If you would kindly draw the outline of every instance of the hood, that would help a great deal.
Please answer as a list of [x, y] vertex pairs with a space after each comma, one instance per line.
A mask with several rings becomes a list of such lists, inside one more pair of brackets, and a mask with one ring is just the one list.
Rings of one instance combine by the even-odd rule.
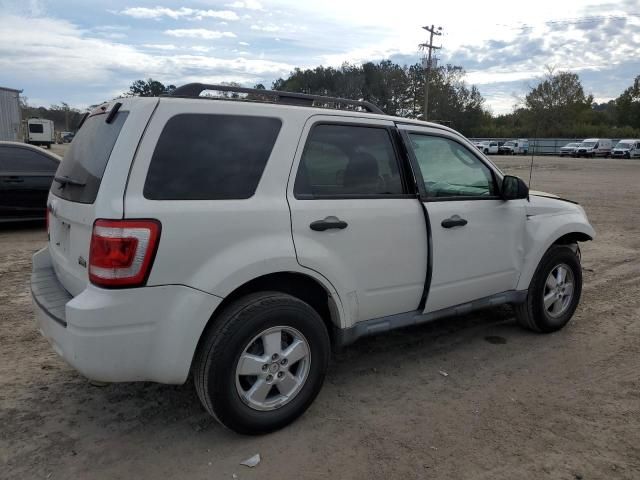
[[530, 191], [529, 201], [526, 207], [528, 216], [548, 214], [547, 215], [574, 213], [580, 213], [585, 216], [584, 209], [578, 204], [570, 200], [564, 199], [556, 195], [544, 192], [534, 191]]
[[550, 198], [560, 198], [560, 197], [554, 194], [541, 191], [530, 190], [529, 193], [531, 195]]

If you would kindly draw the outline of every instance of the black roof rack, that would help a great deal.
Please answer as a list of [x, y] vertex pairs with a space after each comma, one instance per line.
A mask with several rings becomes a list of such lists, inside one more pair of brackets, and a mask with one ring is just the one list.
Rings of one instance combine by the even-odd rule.
[[218, 85], [198, 83], [190, 83], [185, 85], [178, 87], [171, 92], [168, 96], [183, 97], [199, 97], [202, 92], [208, 90], [251, 94], [263, 98], [269, 97], [273, 102], [291, 105], [326, 107], [328, 103], [334, 105], [328, 108], [340, 109], [340, 105], [360, 107], [370, 113], [383, 114], [385, 113], [377, 106], [367, 101], [362, 101], [333, 97], [291, 92], [230, 86], [228, 85]]

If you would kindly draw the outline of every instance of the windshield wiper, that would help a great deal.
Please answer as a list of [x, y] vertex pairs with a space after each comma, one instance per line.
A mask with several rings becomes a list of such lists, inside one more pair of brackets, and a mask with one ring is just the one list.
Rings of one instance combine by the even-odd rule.
[[73, 179], [67, 176], [55, 176], [53, 180], [61, 184], [61, 188], [67, 185], [81, 186], [85, 186], [86, 184], [85, 182], [81, 182]]

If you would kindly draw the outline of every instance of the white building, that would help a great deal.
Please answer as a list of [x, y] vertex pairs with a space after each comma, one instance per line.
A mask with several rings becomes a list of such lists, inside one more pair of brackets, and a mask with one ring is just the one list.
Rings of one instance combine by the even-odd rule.
[[0, 141], [21, 141], [20, 135], [21, 115], [19, 100], [19, 96], [22, 90], [0, 87]]

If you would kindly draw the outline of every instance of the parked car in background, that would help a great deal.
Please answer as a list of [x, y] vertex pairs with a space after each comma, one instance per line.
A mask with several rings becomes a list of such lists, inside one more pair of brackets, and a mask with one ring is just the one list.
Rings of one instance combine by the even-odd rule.
[[611, 156], [614, 158], [625, 158], [629, 159], [631, 158], [640, 157], [640, 139], [625, 139], [619, 141], [612, 150]]
[[578, 142], [570, 142], [572, 143], [568, 143], [560, 149], [560, 156], [563, 157], [566, 155], [572, 155], [578, 147], [581, 144]]
[[481, 141], [475, 143], [476, 147], [480, 150], [485, 154], [497, 154], [498, 152], [499, 146], [497, 141]]
[[519, 139], [515, 140], [506, 141], [503, 145], [499, 147], [498, 154], [508, 155], [527, 154], [529, 147], [529, 143], [527, 139]]
[[61, 159], [56, 155], [27, 144], [15, 142], [0, 142], [0, 222], [21, 221], [27, 220], [42, 219], [46, 218], [46, 206], [48, 193]]
[[590, 138], [584, 140], [575, 150], [572, 156], [577, 157], [588, 157], [592, 158], [597, 157], [602, 157], [607, 158], [611, 155], [612, 145], [611, 139]]
[[75, 135], [75, 133], [73, 132], [68, 132], [64, 131], [66, 132], [61, 132], [61, 139], [62, 143], [70, 143], [73, 139]]
[[37, 118], [32, 118], [27, 121], [26, 143], [33, 145], [44, 146], [49, 149], [54, 142], [55, 144], [54, 122], [50, 120]]

